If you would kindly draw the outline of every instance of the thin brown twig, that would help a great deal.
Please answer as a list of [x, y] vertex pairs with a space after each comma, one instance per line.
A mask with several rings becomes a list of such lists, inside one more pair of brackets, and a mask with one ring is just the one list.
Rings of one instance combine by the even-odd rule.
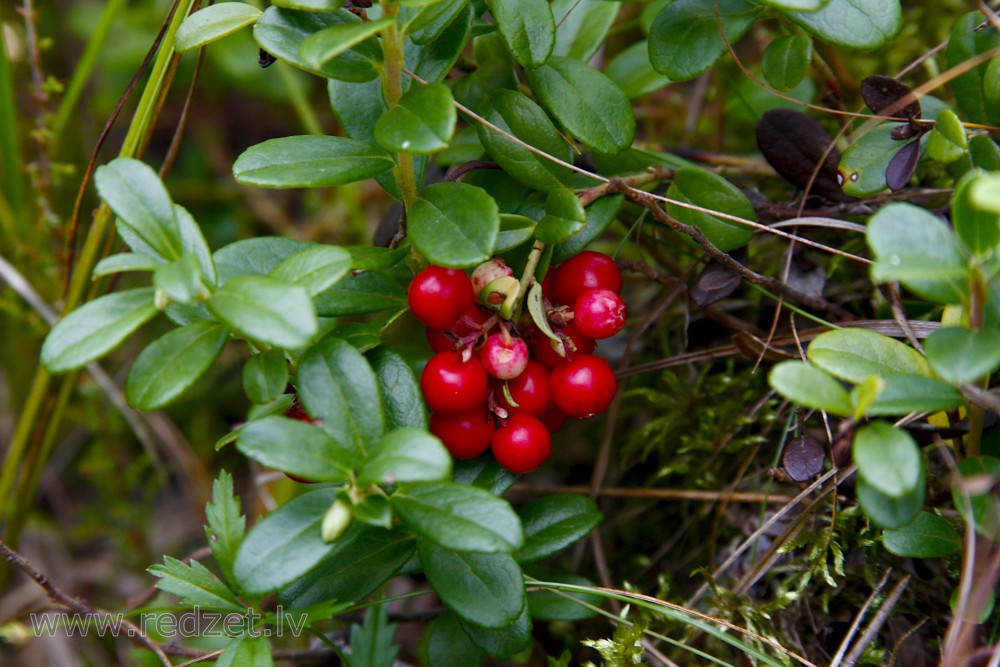
[[764, 503], [781, 504], [791, 502], [794, 497], [786, 495], [751, 492], [694, 490], [686, 489], [642, 488], [622, 487], [601, 487], [595, 490], [592, 485], [536, 485], [519, 483], [512, 486], [511, 493], [530, 495], [543, 495], [557, 493], [594, 494], [598, 496], [666, 501], [726, 502], [755, 504]]
[[852, 667], [860, 658], [864, 650], [870, 645], [896, 605], [910, 579], [911, 575], [907, 574], [895, 585], [870, 622], [846, 658], [843, 663], [844, 667]]

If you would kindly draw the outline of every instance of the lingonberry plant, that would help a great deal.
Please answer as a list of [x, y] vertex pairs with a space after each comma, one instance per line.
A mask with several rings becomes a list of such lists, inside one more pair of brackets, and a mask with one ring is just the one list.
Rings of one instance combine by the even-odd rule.
[[[28, 388], [0, 479], [5, 556], [45, 585], [47, 581], [11, 550], [28, 519], [82, 368], [113, 398], [119, 394], [97, 362], [125, 344], [124, 400], [144, 413], [225, 396], [238, 384], [249, 407], [216, 434], [219, 467], [243, 471], [261, 499], [249, 530], [231, 473], [219, 472], [205, 514], [205, 552], [187, 563], [168, 554], [148, 572], [186, 607], [256, 618], [256, 624], [224, 635], [214, 653], [138, 635], [166, 665], [169, 651], [230, 665], [268, 666], [281, 657], [387, 667], [398, 657], [437, 667], [508, 659], [524, 664], [635, 664], [643, 659], [786, 665], [899, 663], [994, 664], [1000, 521], [1000, 431], [995, 376], [1000, 364], [1000, 19], [988, 3], [909, 3], [892, 0], [657, 0], [643, 4], [592, 0], [272, 0], [268, 3], [176, 1], [170, 11], [119, 158], [99, 162], [91, 177], [101, 203], [76, 249], [74, 221], [66, 233], [67, 280], [58, 320], [13, 267], [0, 263], [3, 278], [49, 321], [36, 376]], [[160, 173], [141, 158], [176, 73], [200, 72], [202, 48], [211, 57], [237, 57], [271, 85], [280, 80], [304, 129], [293, 135], [284, 118], [235, 138], [238, 156], [215, 152], [260, 217], [289, 200], [297, 205], [273, 236], [220, 234], [193, 188], [165, 177], [184, 142], [173, 142]], [[23, 0], [40, 159], [28, 168], [39, 214], [30, 217], [19, 154], [0, 149], [0, 229], [54, 227], [51, 194], [59, 122], [49, 118], [33, 2]], [[339, 207], [360, 211], [360, 229], [298, 234], [290, 220]], [[14, 134], [9, 51], [0, 40], [0, 139]], [[156, 318], [159, 335], [130, 353], [127, 339]], [[267, 637], [293, 627], [306, 630], [315, 642]], [[392, 620], [420, 625], [396, 645]], [[603, 530], [582, 543], [602, 521], [602, 509], [617, 512]], [[21, 239], [20, 256], [50, 253]], [[192, 86], [193, 97], [221, 94], [206, 84]], [[615, 631], [588, 621], [598, 614], [615, 620]], [[907, 47], [922, 31], [941, 38]], [[48, 588], [58, 604], [83, 604]], [[690, 503], [719, 502], [714, 515]]]

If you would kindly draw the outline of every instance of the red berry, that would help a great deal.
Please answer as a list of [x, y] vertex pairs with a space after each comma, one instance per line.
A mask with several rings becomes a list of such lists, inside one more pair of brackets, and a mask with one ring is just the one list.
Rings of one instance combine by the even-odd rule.
[[568, 420], [568, 416], [556, 407], [552, 407], [542, 415], [539, 419], [551, 433], [555, 433], [562, 429]]
[[550, 376], [550, 388], [554, 404], [568, 416], [578, 418], [587, 418], [604, 411], [611, 403], [617, 390], [617, 382], [613, 370], [602, 358], [590, 354], [582, 354], [565, 364], [559, 366], [553, 370]]
[[433, 329], [448, 330], [460, 316], [474, 304], [474, 298], [471, 281], [463, 271], [431, 265], [417, 274], [410, 284], [408, 294], [408, 303], [415, 316], [424, 324]]
[[524, 340], [499, 333], [494, 333], [488, 337], [479, 352], [480, 359], [487, 373], [496, 378], [503, 380], [513, 379], [521, 375], [529, 361], [529, 349]]
[[574, 308], [574, 323], [581, 333], [593, 339], [602, 339], [607, 338], [615, 334], [623, 328], [626, 318], [626, 308], [624, 303], [615, 292], [605, 289], [585, 290], [576, 300]]
[[454, 414], [432, 413], [429, 425], [430, 431], [440, 439], [455, 459], [465, 459], [477, 457], [489, 448], [495, 431], [494, 416], [483, 408], [475, 408], [468, 411]]
[[526, 473], [535, 469], [551, 454], [551, 436], [543, 424], [536, 418], [526, 414], [517, 414], [510, 417], [505, 425], [498, 429], [492, 438], [492, 451], [499, 464], [513, 473]]
[[569, 322], [566, 326], [556, 331], [571, 339], [574, 349], [566, 342], [562, 343], [567, 356], [561, 356], [555, 349], [555, 342], [542, 334], [537, 337], [533, 349], [535, 358], [547, 368], [552, 369], [581, 354], [589, 354], [593, 352], [596, 346], [595, 342], [581, 333], [579, 329], [573, 322]]
[[421, 376], [421, 388], [426, 402], [432, 410], [450, 414], [467, 411], [477, 407], [485, 406], [488, 395], [488, 379], [482, 364], [475, 357], [463, 362], [461, 353], [445, 351], [433, 356], [425, 367]]
[[517, 403], [517, 407], [512, 406], [504, 395], [502, 386], [496, 391], [497, 403], [507, 411], [509, 415], [518, 414], [529, 414], [536, 417], [543, 415], [549, 407], [550, 403], [549, 372], [543, 365], [535, 361], [529, 361], [524, 370], [519, 376], [507, 382], [508, 390], [512, 399]]
[[433, 352], [437, 353], [454, 350], [456, 341], [445, 334], [445, 332], [430, 328], [425, 328], [425, 336], [428, 343]]
[[609, 256], [593, 251], [584, 251], [559, 266], [554, 282], [552, 295], [556, 303], [571, 306], [585, 289], [609, 289], [617, 294], [621, 292], [622, 282], [621, 273], [614, 261]]

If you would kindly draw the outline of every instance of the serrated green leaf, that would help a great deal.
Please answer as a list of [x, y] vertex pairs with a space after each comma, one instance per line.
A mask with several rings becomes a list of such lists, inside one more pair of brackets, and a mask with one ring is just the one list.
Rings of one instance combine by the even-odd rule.
[[450, 90], [441, 83], [414, 84], [402, 97], [399, 102], [380, 118], [374, 127], [375, 137], [380, 145], [390, 150], [418, 154], [430, 154], [441, 150], [447, 146], [454, 132], [457, 116]]
[[117, 215], [119, 231], [134, 252], [150, 255], [169, 261], [178, 259], [183, 251], [180, 233], [170, 197], [155, 171], [145, 163], [131, 158], [118, 158], [96, 169], [94, 179], [99, 195]]
[[314, 33], [301, 42], [299, 49], [299, 56], [314, 69], [319, 70], [327, 63], [357, 45], [374, 36], [389, 25], [395, 23], [395, 17], [387, 17], [376, 20], [363, 22], [349, 22], [333, 25]]
[[899, 0], [827, 0], [823, 6], [817, 9], [806, 11], [789, 11], [783, 12], [787, 17], [824, 42], [844, 47], [858, 49], [875, 49], [896, 36], [900, 29], [902, 21], [902, 13]]
[[252, 637], [248, 635], [232, 639], [215, 662], [216, 667], [273, 667], [273, 660], [270, 643], [267, 637], [263, 636]]
[[236, 446], [243, 454], [265, 466], [314, 481], [344, 482], [349, 479], [357, 457], [356, 451], [351, 445], [338, 442], [316, 425], [297, 420], [275, 415], [252, 421], [243, 428]]
[[57, 322], [44, 341], [41, 352], [41, 362], [51, 373], [60, 373], [81, 367], [111, 351], [129, 335], [157, 314], [153, 301], [155, 291], [151, 288], [140, 288], [105, 295], [84, 304]]
[[858, 468], [858, 474], [874, 489], [880, 493], [895, 498], [900, 498], [913, 492], [920, 484], [923, 478], [923, 460], [916, 443], [906, 431], [893, 427], [888, 423], [875, 421], [859, 429], [855, 437], [852, 452], [854, 462]]
[[593, 501], [585, 496], [573, 494], [555, 494], [531, 502], [519, 511], [525, 537], [523, 547], [514, 554], [519, 563], [527, 563], [547, 557], [583, 538], [601, 522], [602, 515]]
[[818, 367], [841, 379], [857, 384], [872, 375], [884, 376], [894, 374], [930, 375], [929, 367], [922, 354], [900, 341], [869, 330], [857, 328], [843, 328], [822, 333], [808, 345], [807, 355], [810, 361]]
[[848, 392], [832, 377], [820, 369], [799, 361], [786, 361], [780, 363], [773, 368], [769, 376], [770, 385], [780, 394], [795, 403], [814, 409], [821, 409], [840, 416], [849, 416], [854, 412]]
[[431, 263], [452, 268], [472, 267], [489, 259], [492, 254], [500, 223], [497, 203], [482, 188], [462, 183], [439, 183], [425, 187], [408, 211], [408, 229], [413, 246]]
[[204, 527], [206, 540], [211, 550], [216, 564], [222, 572], [226, 580], [233, 580], [233, 566], [238, 548], [246, 532], [245, 519], [241, 512], [241, 500], [234, 494], [233, 479], [229, 473], [223, 470], [213, 482], [212, 491], [212, 499], [205, 507], [206, 523]]
[[768, 82], [776, 89], [783, 92], [787, 92], [795, 88], [806, 77], [812, 58], [812, 40], [806, 35], [786, 35], [771, 42], [765, 50], [762, 59], [762, 70]]
[[[697, 168], [682, 168], [675, 173], [673, 182], [667, 192], [668, 198], [756, 222], [756, 212], [746, 196], [734, 185], [719, 175]], [[749, 243], [753, 235], [753, 228], [684, 207], [677, 204], [668, 203], [665, 208], [670, 216], [685, 224], [697, 226], [714, 245], [724, 252], [732, 251]]]
[[423, 430], [409, 427], [405, 427], [387, 433], [371, 450], [368, 459], [358, 473], [358, 483], [362, 485], [381, 484], [392, 484], [406, 482], [433, 482], [449, 479], [451, 472], [451, 458], [447, 450], [438, 438]]
[[169, 332], [147, 346], [134, 362], [128, 374], [125, 389], [126, 397], [130, 405], [147, 412], [161, 409], [177, 398], [185, 390], [194, 384], [208, 369], [219, 355], [229, 337], [229, 331], [221, 323], [205, 320], [201, 320]]
[[182, 53], [220, 39], [255, 22], [262, 13], [257, 7], [241, 2], [221, 2], [202, 9], [188, 16], [178, 28], [175, 38], [175, 49]]
[[286, 349], [304, 347], [318, 331], [318, 323], [312, 302], [307, 291], [302, 287], [285, 285], [261, 276], [247, 275], [229, 280], [213, 294], [206, 304], [209, 310], [236, 331], [254, 340]]
[[166, 555], [163, 564], [150, 566], [147, 570], [157, 578], [156, 588], [177, 595], [185, 604], [211, 610], [220, 610], [243, 614], [247, 609], [236, 597], [234, 593], [208, 569], [196, 560], [186, 563]]
[[392, 168], [394, 164], [392, 157], [382, 149], [366, 142], [341, 137], [305, 135], [272, 139], [250, 147], [239, 156], [233, 166], [234, 177], [240, 183], [262, 187], [287, 188], [323, 187], [350, 183], [374, 177]]
[[349, 667], [393, 667], [396, 655], [400, 647], [394, 643], [396, 624], [387, 623], [388, 613], [388, 605], [381, 604], [370, 607], [366, 615], [364, 623], [360, 626], [356, 624], [351, 628], [351, 650], [349, 662]]
[[956, 552], [962, 547], [962, 540], [955, 528], [949, 521], [940, 516], [926, 512], [920, 512], [912, 522], [901, 528], [886, 530], [883, 534], [883, 543], [889, 552], [901, 557], [918, 558], [940, 558]]
[[497, 26], [498, 31], [518, 62], [527, 69], [533, 69], [545, 64], [552, 52], [555, 42], [555, 33], [556, 27], [552, 9], [546, 0], [486, 0], [486, 4]]
[[422, 393], [414, 371], [399, 354], [383, 346], [370, 351], [366, 355], [376, 375], [386, 413], [387, 431], [407, 427], [427, 429], [427, 417]]

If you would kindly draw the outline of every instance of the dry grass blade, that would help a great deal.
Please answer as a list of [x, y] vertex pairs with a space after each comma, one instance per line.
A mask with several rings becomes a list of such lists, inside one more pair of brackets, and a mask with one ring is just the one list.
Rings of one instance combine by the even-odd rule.
[[865, 617], [886, 584], [891, 573], [891, 568], [883, 576], [856, 615], [830, 663], [830, 667], [839, 667], [849, 647], [854, 636], [860, 627]]

